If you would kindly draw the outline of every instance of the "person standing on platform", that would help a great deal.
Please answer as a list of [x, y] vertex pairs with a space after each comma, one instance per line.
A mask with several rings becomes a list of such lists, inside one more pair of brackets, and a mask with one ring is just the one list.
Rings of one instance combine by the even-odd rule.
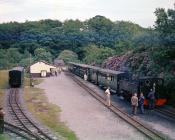
[[57, 69], [55, 72], [55, 76], [57, 76]]
[[84, 76], [84, 80], [87, 81], [87, 74], [85, 72]]
[[110, 88], [111, 87], [108, 87], [105, 92], [106, 96], [107, 104], [110, 108], [111, 105], [111, 100], [110, 95], [111, 97]]
[[149, 103], [149, 109], [152, 110], [154, 109], [155, 105], [155, 91], [152, 90], [154, 89], [150, 89], [150, 91], [148, 95]]
[[4, 112], [2, 107], [0, 107], [0, 133], [1, 135], [4, 131], [4, 118], [5, 112]]
[[145, 98], [142, 92], [141, 94], [140, 92], [139, 103], [141, 114], [144, 114], [144, 100]]
[[62, 71], [60, 66], [59, 69], [59, 74], [61, 74], [61, 70]]
[[137, 93], [134, 93], [134, 94], [131, 99], [132, 110], [132, 114], [135, 115], [136, 115], [138, 104], [138, 100]]

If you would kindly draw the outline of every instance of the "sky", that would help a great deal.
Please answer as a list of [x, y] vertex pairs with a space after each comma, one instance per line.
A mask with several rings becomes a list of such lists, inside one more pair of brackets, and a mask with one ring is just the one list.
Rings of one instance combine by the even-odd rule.
[[163, 8], [167, 9], [170, 8], [174, 8], [175, 0], [0, 0], [0, 23], [8, 22], [13, 21], [21, 22], [25, 22], [26, 20], [31, 21], [37, 21], [43, 19], [56, 19], [62, 21], [69, 19], [78, 19], [82, 21], [93, 17], [97, 15], [101, 15], [106, 17], [113, 21], [117, 21], [121, 20], [128, 21], [138, 24], [144, 27], [152, 27], [156, 19], [154, 12], [156, 8]]

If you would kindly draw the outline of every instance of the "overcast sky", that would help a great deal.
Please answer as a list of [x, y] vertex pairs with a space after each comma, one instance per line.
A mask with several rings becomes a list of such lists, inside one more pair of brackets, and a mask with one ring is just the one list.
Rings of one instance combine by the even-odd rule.
[[138, 24], [145, 27], [153, 26], [155, 19], [156, 19], [154, 13], [155, 9], [159, 7], [167, 9], [174, 7], [175, 0], [0, 0], [0, 23], [12, 21], [25, 22], [26, 20], [33, 21], [43, 19], [57, 19], [63, 21], [67, 19], [76, 19], [85, 20], [95, 16], [96, 15], [101, 15], [107, 17], [113, 21], [120, 20], [130, 21]]

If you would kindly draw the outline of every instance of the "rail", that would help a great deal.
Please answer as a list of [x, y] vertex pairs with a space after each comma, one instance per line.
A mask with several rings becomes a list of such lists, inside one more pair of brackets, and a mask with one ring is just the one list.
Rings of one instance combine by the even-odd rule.
[[52, 138], [47, 134], [40, 129], [36, 124], [32, 122], [30, 118], [25, 114], [19, 102], [19, 89], [10, 89], [9, 99], [8, 97], [9, 104], [8, 104], [10, 108], [11, 111], [10, 112], [13, 117], [14, 120], [18, 127], [22, 128], [23, 129], [24, 129], [29, 132], [33, 135], [34, 135], [37, 140], [53, 140], [53, 138]]
[[160, 113], [173, 119], [174, 121], [175, 119], [175, 112], [174, 111], [162, 108], [158, 108], [154, 110]]
[[[110, 107], [108, 107], [108, 108], [121, 118], [134, 127], [142, 133], [149, 138], [153, 140], [166, 140], [167, 138], [161, 134], [145, 125], [140, 122], [129, 115], [125, 112], [123, 111], [112, 102]], [[71, 73], [67, 73], [75, 82], [87, 91], [94, 97], [103, 104], [107, 105], [106, 104], [106, 102], [104, 98], [93, 90], [91, 89], [83, 83], [76, 77], [72, 74]]]

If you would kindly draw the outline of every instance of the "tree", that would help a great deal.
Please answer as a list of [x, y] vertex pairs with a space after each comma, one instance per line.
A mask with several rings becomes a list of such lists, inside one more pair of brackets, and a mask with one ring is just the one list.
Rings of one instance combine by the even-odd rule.
[[40, 48], [42, 46], [35, 41], [21, 41], [19, 42], [18, 42], [14, 44], [11, 45], [11, 47], [16, 48], [18, 48], [21, 53], [25, 53], [23, 52], [27, 51], [31, 53], [34, 54], [34, 50], [37, 48]]
[[155, 12], [157, 18], [155, 24], [156, 29], [160, 34], [160, 39], [162, 44], [164, 44], [160, 46], [162, 47], [157, 48], [158, 53], [160, 54], [160, 58], [166, 60], [166, 63], [168, 59], [169, 60], [175, 59], [175, 27], [175, 10], [173, 9], [169, 9], [166, 11], [162, 8], [157, 8]]
[[35, 57], [35, 61], [42, 60], [44, 60], [50, 63], [52, 62], [52, 56], [50, 52], [46, 51], [46, 49], [42, 48], [37, 48], [34, 52]]
[[162, 40], [163, 44], [171, 46], [174, 46], [175, 44], [175, 9], [168, 9], [167, 12], [162, 8], [158, 8], [157, 10], [156, 8], [155, 14], [157, 18], [155, 24], [155, 28], [160, 32], [160, 36]]
[[61, 59], [65, 61], [66, 62], [78, 62], [79, 60], [78, 59], [78, 55], [72, 51], [69, 50], [65, 50], [63, 51], [59, 54], [58, 59]]
[[14, 64], [20, 63], [18, 62], [21, 60], [22, 56], [22, 54], [20, 54], [19, 50], [16, 48], [9, 48], [7, 51], [6, 55], [9, 62], [9, 63]]
[[31, 58], [26, 58], [22, 59], [19, 63], [19, 65], [23, 67], [27, 67], [32, 63], [35, 61]]
[[91, 45], [85, 48], [85, 58], [83, 60], [84, 62], [89, 64], [98, 65], [102, 64], [103, 61], [109, 57], [113, 56], [114, 54], [114, 50], [111, 49], [106, 47], [99, 47], [95, 45]]
[[83, 23], [81, 21], [77, 20], [67, 20], [64, 22], [63, 29], [65, 33], [70, 33], [82, 31], [80, 30], [83, 29]]
[[98, 15], [92, 18], [88, 21], [88, 28], [93, 30], [99, 33], [107, 33], [112, 29], [113, 25], [113, 23], [108, 19], [103, 16]]

